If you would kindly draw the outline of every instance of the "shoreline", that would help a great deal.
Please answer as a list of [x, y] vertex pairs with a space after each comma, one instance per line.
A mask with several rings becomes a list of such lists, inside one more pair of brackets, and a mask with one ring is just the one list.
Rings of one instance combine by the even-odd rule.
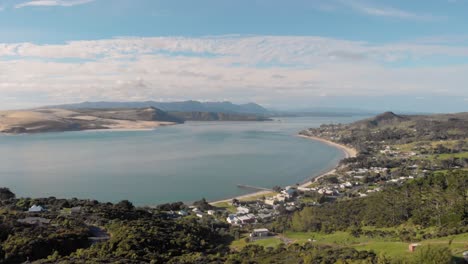
[[138, 121], [134, 121], [136, 125], [122, 126], [116, 126], [112, 125], [107, 127], [96, 129], [97, 128], [87, 129], [74, 130], [52, 131], [35, 132], [23, 133], [12, 133], [0, 132], [0, 136], [11, 136], [28, 135], [32, 135], [54, 133], [80, 132], [134, 132], [149, 131], [153, 131], [159, 128], [176, 125], [178, 124], [173, 122], [153, 121], [140, 121], [145, 123], [137, 123]]
[[[299, 137], [311, 140], [319, 141], [320, 142], [336, 148], [340, 150], [344, 153], [345, 157], [344, 158], [357, 157], [357, 150], [348, 146], [336, 143], [326, 139], [313, 136], [297, 135]], [[236, 196], [228, 199], [218, 200], [210, 202], [211, 205], [215, 205], [221, 203], [229, 202], [235, 199], [239, 200], [251, 198], [257, 196], [266, 195], [272, 193], [272, 191], [260, 191], [252, 193]], [[303, 183], [297, 187], [306, 187], [331, 174], [335, 173], [340, 163], [337, 163], [333, 168], [322, 173], [314, 177], [306, 179]]]

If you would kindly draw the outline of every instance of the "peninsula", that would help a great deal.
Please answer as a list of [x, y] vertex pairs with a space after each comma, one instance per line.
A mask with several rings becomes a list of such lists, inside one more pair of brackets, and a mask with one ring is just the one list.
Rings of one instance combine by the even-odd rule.
[[0, 132], [13, 134], [30, 133], [55, 132], [90, 130], [115, 129], [150, 129], [161, 126], [178, 124], [184, 121], [156, 108], [151, 107], [143, 109], [114, 109], [110, 110], [102, 109], [68, 110], [62, 109], [40, 109], [30, 110], [4, 111], [0, 112]]
[[173, 125], [183, 123], [186, 121], [269, 121], [269, 118], [253, 113], [229, 112], [171, 111], [165, 111], [152, 106], [141, 108], [54, 108], [46, 107], [37, 109], [25, 110], [0, 111], [0, 133], [16, 134], [71, 131], [94, 130], [147, 130], [162, 126]]

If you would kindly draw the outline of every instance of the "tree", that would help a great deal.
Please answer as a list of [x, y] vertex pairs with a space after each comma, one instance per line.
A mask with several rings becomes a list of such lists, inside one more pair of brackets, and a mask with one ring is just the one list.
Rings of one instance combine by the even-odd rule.
[[128, 211], [133, 209], [134, 207], [132, 203], [130, 201], [126, 200], [123, 200], [121, 201], [115, 205], [115, 206], [124, 210], [127, 210]]
[[432, 246], [428, 245], [430, 246], [425, 246], [417, 248], [417, 253], [415, 259], [415, 263], [436, 264], [448, 264], [452, 263], [452, 255], [450, 249], [446, 247], [436, 247]]
[[11, 192], [9, 188], [0, 188], [0, 200], [6, 200], [13, 199], [15, 198], [15, 194], [12, 192]]
[[278, 193], [280, 193], [282, 191], [282, 187], [278, 186], [275, 186], [271, 189], [274, 191]]
[[205, 198], [200, 199], [202, 200], [196, 201], [194, 202], [193, 205], [200, 209], [204, 211], [213, 209], [214, 207], [207, 202]]

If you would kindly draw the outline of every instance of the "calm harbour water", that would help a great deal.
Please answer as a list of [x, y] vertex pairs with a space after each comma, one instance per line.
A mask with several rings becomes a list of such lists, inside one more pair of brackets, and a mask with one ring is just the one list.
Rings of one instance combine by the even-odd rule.
[[238, 188], [237, 184], [267, 187], [290, 185], [301, 182], [333, 167], [344, 156], [341, 151], [319, 142], [296, 137], [297, 132], [305, 128], [318, 126], [324, 123], [350, 122], [360, 118], [320, 118], [282, 118], [278, 121], [266, 122], [191, 122], [181, 125], [159, 128], [152, 131], [90, 131], [11, 136], [0, 136], [0, 186], [8, 187], [20, 197], [38, 197], [81, 198], [115, 202], [127, 199], [139, 205], [154, 204], [175, 201], [192, 201], [204, 197], [209, 200], [214, 200], [236, 196], [248, 192]]

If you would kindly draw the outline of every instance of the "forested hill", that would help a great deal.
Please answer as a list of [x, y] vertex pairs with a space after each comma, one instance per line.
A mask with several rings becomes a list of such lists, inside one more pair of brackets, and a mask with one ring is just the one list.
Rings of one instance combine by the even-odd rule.
[[334, 231], [347, 229], [353, 227], [371, 226], [378, 227], [395, 227], [404, 224], [411, 224], [422, 228], [437, 227], [430, 232], [421, 234], [410, 232], [401, 237], [405, 242], [424, 238], [442, 236], [449, 234], [456, 234], [468, 232], [468, 171], [459, 171], [447, 173], [436, 173], [428, 177], [415, 179], [404, 184], [396, 184], [389, 186], [382, 191], [365, 198], [345, 200], [335, 203], [330, 203], [320, 207], [308, 207], [294, 215], [291, 222], [291, 228], [298, 231], [317, 231], [330, 229]]
[[425, 115], [399, 115], [392, 112], [387, 112], [371, 118], [356, 122], [348, 126], [351, 129], [389, 129], [389, 128], [405, 130], [415, 137], [425, 137], [429, 139], [445, 139], [450, 138], [454, 139], [458, 138], [467, 137], [468, 133], [468, 113], [443, 114]]
[[265, 117], [254, 114], [240, 114], [234, 113], [200, 112], [168, 112], [172, 115], [186, 121], [269, 121], [270, 119]]
[[[281, 244], [276, 247], [266, 248], [254, 243], [239, 250], [230, 249], [229, 245], [243, 228], [250, 230], [253, 226], [233, 227], [221, 221], [226, 216], [217, 214], [200, 218], [194, 215], [174, 216], [174, 211], [189, 209], [181, 203], [162, 205], [155, 208], [136, 208], [128, 201], [112, 204], [89, 200], [46, 198], [40, 199], [18, 198], [8, 189], [0, 188], [0, 263], [21, 263], [28, 260], [34, 263], [191, 263], [226, 263], [230, 264], [253, 263], [310, 263], [314, 264], [353, 263], [374, 263], [441, 264], [464, 263], [453, 257], [446, 244], [421, 249], [409, 258], [402, 256], [391, 257], [369, 250], [355, 249], [360, 246], [344, 241], [340, 244], [315, 242], [310, 239], [302, 243]], [[283, 214], [266, 227], [279, 234], [286, 234], [291, 231], [300, 232], [310, 237], [314, 234], [328, 235], [338, 231], [351, 233], [348, 239], [378, 239], [378, 243], [367, 245], [371, 249], [387, 242], [406, 243], [427, 239], [467, 233], [467, 203], [468, 171], [457, 171], [436, 174], [391, 187], [380, 193], [376, 193], [368, 197], [304, 208], [293, 214]], [[48, 210], [35, 213], [27, 212], [28, 208], [39, 204]], [[196, 205], [201, 208], [217, 209], [200, 200]], [[104, 238], [100, 243], [94, 243], [88, 238], [97, 236]]]
[[171, 102], [158, 102], [154, 101], [134, 102], [86, 102], [74, 104], [69, 104], [53, 106], [49, 106], [48, 108], [77, 109], [99, 109], [122, 108], [143, 108], [154, 107], [169, 112], [203, 112], [226, 113], [251, 114], [262, 115], [268, 115], [269, 111], [263, 107], [255, 103], [239, 104], [234, 104], [230, 102], [202, 102], [189, 100], [191, 101]]

